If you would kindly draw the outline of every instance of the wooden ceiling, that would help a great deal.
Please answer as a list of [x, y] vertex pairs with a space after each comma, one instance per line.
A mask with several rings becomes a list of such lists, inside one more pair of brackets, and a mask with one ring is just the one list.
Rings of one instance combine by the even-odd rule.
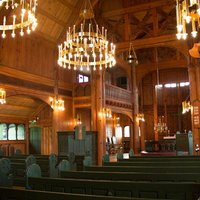
[[37, 113], [42, 107], [46, 105], [47, 104], [38, 99], [34, 98], [30, 96], [22, 95], [15, 95], [13, 96], [7, 96], [6, 100], [6, 104], [0, 104], [0, 115], [1, 121], [7, 122], [7, 119], [13, 119], [15, 122], [17, 118], [18, 120], [19, 121], [25, 122], [28, 120], [32, 120], [30, 119], [34, 118]]

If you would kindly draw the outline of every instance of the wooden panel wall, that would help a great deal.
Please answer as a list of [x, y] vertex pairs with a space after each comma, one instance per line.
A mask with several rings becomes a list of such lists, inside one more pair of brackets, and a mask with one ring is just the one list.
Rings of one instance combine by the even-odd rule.
[[[55, 79], [55, 66], [58, 67], [57, 62], [57, 58], [58, 54], [57, 45], [55, 45], [39, 38], [31, 34], [30, 36], [26, 36], [22, 37], [16, 35], [16, 38], [11, 38], [9, 34], [5, 39], [0, 38], [0, 64], [5, 66], [14, 68], [18, 70], [26, 72], [48, 78]], [[72, 71], [61, 69], [59, 66], [59, 80], [65, 81], [69, 83], [72, 82]]]

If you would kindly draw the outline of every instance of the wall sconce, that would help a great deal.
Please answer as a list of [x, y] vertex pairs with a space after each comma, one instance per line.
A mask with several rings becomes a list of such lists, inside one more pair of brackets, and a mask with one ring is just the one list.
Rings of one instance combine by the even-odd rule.
[[145, 113], [140, 113], [136, 114], [137, 121], [140, 122], [138, 121], [143, 121], [144, 122], [145, 121], [144, 114]]
[[112, 113], [111, 109], [107, 108], [103, 108], [99, 113], [100, 116], [105, 118], [110, 119], [112, 118]]
[[0, 104], [5, 104], [6, 102], [6, 91], [4, 89], [0, 88]]
[[191, 110], [191, 106], [190, 101], [183, 101], [182, 104], [182, 114], [186, 114], [185, 113], [190, 111]]
[[77, 116], [74, 120], [74, 125], [77, 126], [81, 125], [82, 124], [81, 117], [82, 116], [77, 115]]

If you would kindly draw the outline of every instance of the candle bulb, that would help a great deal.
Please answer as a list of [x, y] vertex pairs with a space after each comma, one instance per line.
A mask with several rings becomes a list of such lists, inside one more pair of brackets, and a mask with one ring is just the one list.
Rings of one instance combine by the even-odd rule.
[[73, 38], [75, 41], [75, 24], [73, 27]]
[[104, 37], [104, 27], [102, 27], [102, 37]]
[[3, 26], [7, 25], [6, 24], [6, 16], [4, 16], [3, 22]]
[[96, 36], [98, 36], [98, 25], [96, 25]]
[[90, 39], [91, 28], [91, 24], [89, 24], [89, 41]]

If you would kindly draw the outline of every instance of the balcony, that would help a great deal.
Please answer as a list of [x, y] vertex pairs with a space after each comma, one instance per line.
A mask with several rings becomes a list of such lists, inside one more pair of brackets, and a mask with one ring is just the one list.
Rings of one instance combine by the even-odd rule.
[[126, 90], [116, 86], [108, 84], [105, 84], [105, 94], [106, 104], [111, 106], [124, 107], [122, 108], [132, 109], [132, 96], [131, 91]]

